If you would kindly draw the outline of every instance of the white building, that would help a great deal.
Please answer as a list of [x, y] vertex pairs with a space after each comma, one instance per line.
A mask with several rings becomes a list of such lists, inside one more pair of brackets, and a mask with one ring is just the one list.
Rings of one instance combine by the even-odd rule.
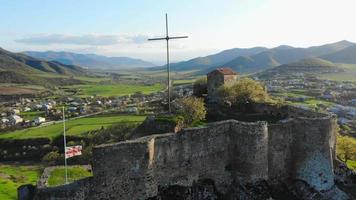
[[16, 109], [13, 109], [11, 112], [11, 114], [16, 115], [20, 113], [20, 110]]
[[356, 106], [356, 99], [352, 99], [351, 101], [352, 105]]
[[23, 122], [23, 118], [19, 117], [21, 116], [15, 115], [13, 115], [9, 117], [9, 120], [10, 124], [14, 124], [13, 125]]
[[0, 121], [0, 124], [8, 124], [9, 122], [10, 121], [6, 118], [2, 118]]
[[47, 120], [43, 117], [38, 117], [36, 118], [32, 121], [36, 124], [40, 124], [45, 122]]
[[138, 111], [137, 107], [128, 107], [127, 109], [126, 107], [126, 112], [133, 113], [137, 113]]

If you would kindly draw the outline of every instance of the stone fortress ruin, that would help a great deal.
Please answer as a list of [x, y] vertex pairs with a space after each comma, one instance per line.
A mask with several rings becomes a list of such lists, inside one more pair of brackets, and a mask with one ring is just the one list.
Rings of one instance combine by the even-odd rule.
[[[70, 184], [51, 188], [37, 188], [34, 199], [76, 199], [118, 199], [122, 200], [143, 199], [189, 199], [193, 200], [214, 199], [331, 199], [339, 200], [351, 198], [335, 186], [333, 166], [335, 156], [336, 120], [335, 116], [311, 111], [289, 106], [279, 106], [257, 104], [252, 107], [252, 117], [260, 116], [278, 118], [273, 121], [238, 121], [231, 117], [222, 117], [226, 120], [209, 123], [204, 127], [183, 129], [177, 133], [156, 134], [114, 144], [101, 145], [93, 148], [93, 177], [80, 180]], [[224, 73], [236, 80], [236, 74], [231, 74], [227, 68], [210, 73], [208, 80], [208, 92], [212, 90], [226, 80]], [[234, 111], [230, 110], [229, 116], [233, 116]]]

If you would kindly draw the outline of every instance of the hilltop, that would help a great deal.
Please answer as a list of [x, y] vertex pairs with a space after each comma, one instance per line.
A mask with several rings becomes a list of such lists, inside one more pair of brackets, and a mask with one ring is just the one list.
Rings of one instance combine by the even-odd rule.
[[[195, 74], [200, 75], [212, 70], [213, 69], [220, 66], [227, 66], [240, 73], [253, 73], [269, 69], [278, 66], [298, 61], [303, 59], [319, 57], [325, 60], [340, 63], [356, 63], [355, 57], [356, 53], [356, 44], [344, 40], [337, 42], [318, 46], [314, 46], [306, 48], [299, 48], [283, 45], [273, 48], [258, 47], [243, 49], [233, 49], [227, 50], [205, 57], [200, 57], [186, 61], [171, 64], [173, 70], [177, 71], [196, 70]], [[165, 66], [151, 68], [151, 70], [162, 70]]]
[[67, 52], [58, 52], [52, 51], [40, 52], [32, 51], [28, 51], [23, 53], [25, 54], [39, 59], [50, 61], [56, 61], [64, 64], [71, 65], [76, 65], [81, 66], [86, 68], [103, 69], [110, 69], [115, 70], [119, 69], [138, 68], [151, 67], [155, 66], [154, 64], [143, 60], [134, 58], [126, 57], [109, 57], [93, 54], [82, 54]]
[[315, 74], [336, 73], [341, 72], [344, 70], [335, 64], [329, 61], [313, 57], [315, 58], [309, 58], [303, 59], [293, 62], [286, 64], [281, 65], [264, 71], [257, 74], [257, 76], [262, 77], [272, 77], [272, 76], [277, 74], [294, 75], [300, 73]]
[[[256, 54], [264, 51], [268, 49], [264, 47], [255, 47], [253, 48], [235, 48], [222, 51], [218, 53], [202, 57], [198, 57], [190, 60], [177, 63], [172, 63], [170, 66], [172, 70], [180, 71], [191, 70], [198, 70], [209, 69], [212, 67], [218, 66], [223, 64], [230, 60], [231, 60], [239, 56], [248, 56]], [[165, 66], [154, 67], [149, 70], [151, 70], [155, 71], [156, 70], [164, 70], [166, 66], [164, 65]]]
[[0, 48], [0, 71], [13, 71], [19, 73], [53, 73], [65, 75], [75, 75], [84, 73], [86, 71], [82, 68], [77, 66], [72, 65], [68, 65], [53, 61], [46, 61], [38, 59], [19, 53], [14, 53]]
[[[74, 82], [64, 78], [49, 78], [52, 76], [67, 76], [86, 75], [87, 71], [81, 67], [72, 65], [67, 65], [53, 61], [46, 61], [38, 59], [19, 53], [14, 53], [0, 48], [0, 83], [11, 83], [34, 84], [43, 85]], [[75, 81], [76, 83], [80, 83], [80, 81]]]
[[337, 63], [343, 63], [356, 64], [356, 45], [353, 45], [346, 48], [336, 52], [322, 56], [321, 58]]

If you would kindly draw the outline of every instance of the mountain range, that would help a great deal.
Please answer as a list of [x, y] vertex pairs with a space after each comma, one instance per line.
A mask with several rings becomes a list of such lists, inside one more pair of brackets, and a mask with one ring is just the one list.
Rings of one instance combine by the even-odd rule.
[[109, 57], [93, 54], [82, 54], [67, 52], [58, 52], [52, 51], [40, 52], [32, 51], [22, 52], [29, 56], [44, 60], [51, 61], [56, 61], [64, 64], [71, 65], [76, 65], [87, 68], [96, 69], [105, 69], [116, 70], [123, 69], [138, 68], [151, 67], [155, 66], [154, 64], [140, 59], [131, 58], [127, 57]]
[[87, 70], [86, 70], [81, 67], [73, 65], [68, 65], [55, 61], [47, 61], [34, 58], [21, 53], [14, 53], [0, 48], [0, 82], [3, 83], [48, 83], [52, 81], [55, 82], [62, 81], [54, 78], [42, 78], [42, 77], [50, 74], [57, 75], [65, 75], [70, 76], [83, 75], [87, 74]]
[[[337, 63], [348, 63], [352, 64], [356, 63], [356, 44], [348, 41], [343, 40], [335, 43], [327, 44], [320, 46], [315, 46], [307, 48], [297, 48], [284, 45], [270, 49], [262, 47], [258, 47], [243, 49], [233, 49], [227, 50], [208, 56], [196, 58], [186, 61], [171, 64], [171, 69], [177, 71], [196, 70], [195, 75], [204, 74], [217, 67], [229, 67], [240, 73], [253, 73], [300, 60], [310, 58], [318, 58]], [[167, 66], [156, 67], [150, 68], [150, 70], [163, 70]]]

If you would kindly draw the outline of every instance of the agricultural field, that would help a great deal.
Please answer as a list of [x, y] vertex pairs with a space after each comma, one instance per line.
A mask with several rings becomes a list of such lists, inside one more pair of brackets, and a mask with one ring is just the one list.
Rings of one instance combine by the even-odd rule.
[[45, 112], [43, 111], [30, 111], [26, 112], [21, 112], [19, 115], [26, 120], [32, 120], [38, 117], [43, 117], [45, 116]]
[[[72, 166], [67, 168], [68, 181], [69, 183], [80, 179], [92, 176], [92, 173], [90, 172], [86, 169], [80, 166]], [[48, 185], [51, 187], [65, 184], [65, 168], [63, 167], [59, 167], [61, 168], [55, 168], [50, 174], [48, 181]]]
[[123, 96], [132, 94], [136, 92], [141, 92], [145, 94], [147, 94], [163, 90], [163, 86], [159, 84], [149, 85], [144, 85], [122, 84], [117, 84], [97, 85], [93, 85], [89, 84], [87, 85], [75, 85], [67, 87], [67, 88], [74, 89], [78, 89], [80, 90], [78, 94], [78, 96], [82, 97], [95, 96], [101, 96], [105, 97], [116, 96]]
[[16, 94], [17, 95], [30, 94], [34, 94], [40, 91], [45, 90], [45, 88], [40, 86], [32, 85], [14, 84], [0, 84], [0, 94], [5, 95], [12, 95]]
[[37, 165], [20, 165], [0, 164], [0, 199], [3, 200], [16, 200], [17, 198], [17, 188], [21, 185], [27, 184], [31, 184], [35, 185], [37, 181], [40, 176], [41, 171], [41, 167]]
[[356, 82], [356, 64], [338, 64], [338, 66], [344, 70], [343, 72], [333, 73], [329, 73], [321, 75], [320, 76], [321, 79], [325, 79], [337, 81], [351, 81]]
[[[74, 136], [81, 136], [85, 132], [99, 129], [103, 127], [107, 127], [117, 123], [138, 123], [143, 121], [147, 117], [144, 115], [123, 115], [105, 114], [97, 115], [89, 117], [70, 120], [66, 122], [66, 134]], [[59, 135], [63, 134], [63, 124], [59, 122], [59, 123], [54, 124], [46, 126], [42, 126], [29, 128], [12, 132], [5, 133], [0, 135], [0, 139], [17, 139], [40, 138], [53, 138]]]

